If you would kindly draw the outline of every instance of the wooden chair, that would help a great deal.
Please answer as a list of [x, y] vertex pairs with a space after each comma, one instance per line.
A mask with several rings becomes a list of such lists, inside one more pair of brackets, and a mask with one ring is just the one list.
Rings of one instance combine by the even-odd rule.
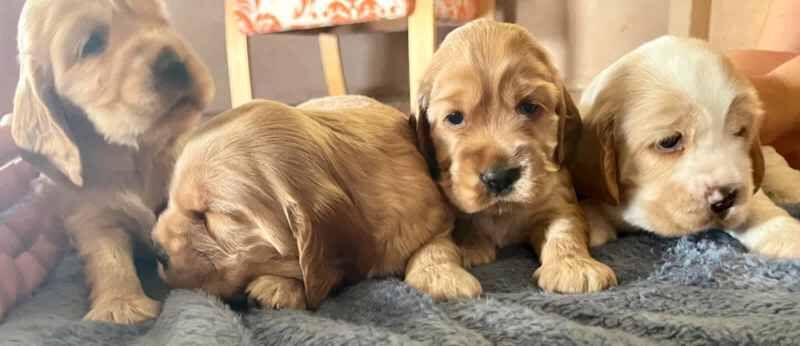
[[671, 0], [670, 5], [668, 30], [670, 34], [678, 36], [691, 37], [707, 40], [709, 39], [710, 20], [712, 9], [712, 0]]
[[[408, 33], [410, 105], [415, 108], [417, 86], [435, 50], [437, 19], [449, 22], [464, 22], [480, 17], [495, 18], [495, 0], [360, 0], [354, 1], [328, 0], [284, 0], [280, 1], [234, 0], [225, 0], [226, 47], [232, 107], [236, 107], [253, 99], [248, 44], [248, 36], [257, 34], [314, 29], [341, 25], [407, 18]], [[342, 95], [347, 93], [338, 37], [335, 33], [322, 32], [318, 34], [322, 66], [329, 95]]]

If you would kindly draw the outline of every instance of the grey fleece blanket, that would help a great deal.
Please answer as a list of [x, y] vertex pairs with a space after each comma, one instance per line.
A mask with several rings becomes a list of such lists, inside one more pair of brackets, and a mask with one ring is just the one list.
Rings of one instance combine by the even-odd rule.
[[267, 311], [256, 309], [236, 311], [216, 299], [199, 292], [180, 290], [168, 292], [159, 283], [151, 267], [141, 271], [150, 295], [164, 300], [163, 313], [157, 319], [135, 326], [122, 326], [80, 321], [87, 308], [87, 289], [84, 285], [78, 258], [71, 253], [42, 288], [16, 308], [0, 326], [0, 345], [290, 345], [294, 344], [437, 345], [584, 345], [728, 344], [800, 345], [800, 261], [775, 261], [746, 253], [736, 241], [721, 232], [709, 232], [702, 235], [670, 240], [644, 235], [627, 236], [595, 250], [593, 254], [616, 270], [621, 285], [605, 292], [582, 295], [545, 294], [529, 280], [537, 263], [531, 251], [521, 248], [506, 249], [495, 263], [472, 269], [483, 285], [485, 294], [478, 300], [436, 303], [397, 279], [369, 280], [340, 290], [316, 311]]

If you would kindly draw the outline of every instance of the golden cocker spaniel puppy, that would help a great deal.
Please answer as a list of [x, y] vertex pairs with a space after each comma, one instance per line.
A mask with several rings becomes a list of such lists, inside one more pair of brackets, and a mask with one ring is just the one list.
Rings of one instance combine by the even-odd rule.
[[222, 114], [202, 125], [192, 134], [177, 162], [172, 182], [168, 207], [159, 218], [151, 237], [160, 250], [161, 274], [167, 283], [176, 288], [199, 288], [226, 299], [244, 293], [265, 308], [316, 308], [335, 286], [366, 277], [405, 273], [405, 282], [439, 299], [474, 297], [482, 291], [479, 282], [462, 267], [458, 248], [452, 243], [453, 214], [428, 174], [424, 159], [415, 146], [415, 138], [407, 116], [370, 98], [358, 96], [342, 96], [313, 100], [296, 107], [269, 101], [255, 101]]
[[665, 36], [645, 44], [620, 59], [598, 75], [584, 93], [581, 102], [584, 129], [573, 171], [578, 192], [587, 199], [583, 203], [592, 227], [591, 243], [598, 245], [616, 237], [616, 230], [643, 230], [669, 237], [686, 235], [712, 228], [723, 228], [754, 252], [774, 257], [800, 257], [800, 223], [774, 204], [759, 186], [776, 189], [787, 184], [781, 178], [792, 172], [770, 147], [766, 151], [771, 172], [765, 181], [765, 162], [758, 136], [762, 110], [756, 91], [747, 79], [738, 74], [726, 58], [698, 40]]
[[519, 243], [530, 244], [539, 255], [541, 266], [533, 273], [540, 287], [547, 291], [570, 293], [598, 291], [616, 284], [615, 274], [609, 267], [593, 259], [589, 252], [588, 225], [578, 204], [565, 164], [580, 133], [580, 118], [558, 72], [551, 63], [547, 53], [525, 29], [518, 25], [479, 20], [452, 31], [435, 54], [421, 84], [417, 129], [421, 150], [426, 154], [431, 172], [449, 200], [459, 210], [455, 238], [462, 247], [465, 265], [474, 265], [494, 261], [497, 247]]
[[131, 242], [150, 231], [156, 220], [155, 210], [166, 201], [166, 191], [175, 156], [173, 151], [177, 138], [200, 121], [200, 112], [212, 97], [213, 87], [209, 72], [189, 47], [169, 26], [164, 2], [154, 0], [27, 0], [23, 9], [19, 25], [20, 80], [16, 91], [11, 129], [14, 141], [25, 151], [22, 156], [59, 184], [62, 191], [52, 205], [63, 217], [66, 228], [83, 260], [87, 283], [91, 290], [91, 308], [85, 319], [122, 323], [133, 323], [153, 317], [159, 312], [159, 304], [145, 295], [134, 267]]

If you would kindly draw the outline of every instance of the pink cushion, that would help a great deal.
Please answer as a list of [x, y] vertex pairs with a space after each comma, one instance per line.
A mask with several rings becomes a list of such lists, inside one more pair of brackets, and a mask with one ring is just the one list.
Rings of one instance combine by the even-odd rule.
[[[366, 22], [404, 18], [411, 14], [414, 8], [414, 0], [235, 0], [235, 6], [234, 13], [238, 22], [240, 30], [247, 35], [271, 33], [295, 30], [317, 28]], [[436, 0], [436, 14], [438, 19], [450, 22], [459, 22], [471, 20], [477, 16], [479, 4], [479, 0]]]

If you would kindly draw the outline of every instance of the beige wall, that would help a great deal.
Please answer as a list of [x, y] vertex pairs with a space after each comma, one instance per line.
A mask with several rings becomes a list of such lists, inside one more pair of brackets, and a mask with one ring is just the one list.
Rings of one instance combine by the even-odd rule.
[[21, 8], [25, 0], [0, 0], [3, 4], [0, 4], [0, 115], [4, 114], [12, 110], [13, 96], [18, 78], [18, 67], [16, 55], [16, 26]]
[[[668, 0], [498, 0], [502, 17], [514, 19], [537, 36], [550, 51], [572, 89], [580, 89], [600, 70], [629, 50], [650, 39], [667, 32]], [[251, 49], [255, 96], [293, 103], [326, 94], [315, 36], [292, 34], [260, 36], [252, 39]], [[407, 92], [407, 76], [406, 35], [402, 32], [390, 33], [343, 34], [342, 44], [346, 78], [351, 92], [371, 95], [383, 98], [404, 99]], [[227, 71], [225, 59], [222, 0], [168, 0], [174, 22], [179, 31], [184, 34], [212, 69], [218, 92], [212, 109], [221, 110], [229, 106]], [[724, 50], [755, 46], [771, 0], [714, 0], [710, 39], [714, 45]], [[10, 110], [17, 69], [14, 40], [16, 21], [23, 0], [2, 0], [0, 9], [0, 111]]]

